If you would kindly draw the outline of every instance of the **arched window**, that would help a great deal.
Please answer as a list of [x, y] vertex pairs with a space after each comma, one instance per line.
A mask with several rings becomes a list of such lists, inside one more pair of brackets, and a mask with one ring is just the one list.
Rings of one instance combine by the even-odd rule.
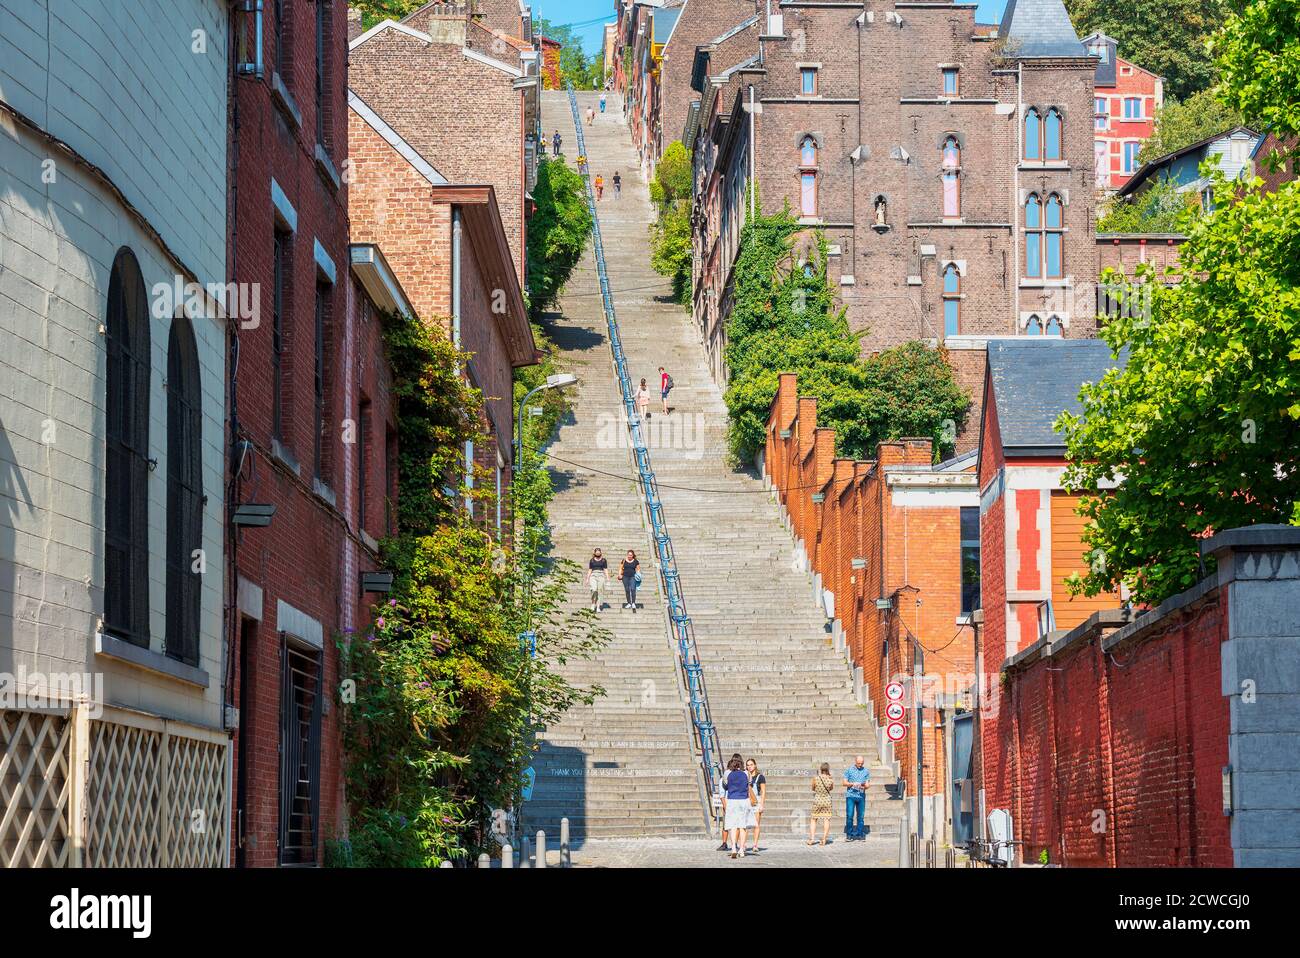
[[1031, 335], [1041, 335], [1044, 331], [1040, 320], [1037, 315], [1033, 315], [1029, 319], [1026, 325], [1026, 334]]
[[1045, 211], [1045, 274], [1047, 278], [1061, 278], [1063, 274], [1063, 214], [1061, 198], [1057, 193], [1051, 193], [1048, 198]]
[[147, 648], [149, 642], [148, 493], [149, 457], [150, 319], [144, 282], [135, 255], [124, 246], [116, 255], [110, 274], [106, 321], [107, 368], [106, 373], [105, 558], [104, 630], [126, 641]]
[[961, 217], [960, 200], [960, 177], [961, 155], [960, 145], [955, 137], [949, 136], [944, 140], [942, 162], [943, 169], [942, 176], [943, 218], [957, 218]]
[[199, 659], [201, 574], [195, 570], [195, 551], [202, 548], [202, 426], [200, 373], [194, 334], [189, 320], [181, 315], [172, 322], [168, 346], [167, 405], [167, 607], [165, 652], [171, 657], [197, 666]]
[[1024, 159], [1032, 161], [1040, 161], [1042, 157], [1041, 130], [1041, 116], [1035, 108], [1030, 108], [1025, 115], [1024, 124]]
[[1049, 317], [1045, 331], [1046, 335], [1061, 337], [1062, 335], [1062, 327], [1058, 317], [1054, 315]]
[[1054, 108], [1048, 111], [1044, 121], [1044, 160], [1049, 161], [1058, 161], [1062, 159], [1062, 117], [1058, 110]]
[[1024, 213], [1025, 243], [1025, 273], [1028, 278], [1042, 278], [1042, 216], [1041, 201], [1036, 193], [1031, 193], [1026, 202]]
[[944, 333], [945, 337], [958, 335], [960, 331], [961, 275], [957, 265], [949, 262], [943, 269], [943, 293]]
[[818, 195], [817, 170], [818, 162], [816, 140], [810, 135], [803, 138], [800, 145], [800, 203], [801, 215], [805, 217], [817, 217]]

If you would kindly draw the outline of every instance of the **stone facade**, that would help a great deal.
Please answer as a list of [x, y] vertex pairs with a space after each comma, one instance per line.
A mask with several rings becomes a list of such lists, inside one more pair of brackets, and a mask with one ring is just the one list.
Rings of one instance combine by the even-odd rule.
[[[694, 82], [702, 98], [697, 146], [710, 137], [716, 145], [696, 150], [697, 195], [734, 181], [742, 197], [748, 192], [750, 161], [763, 213], [775, 213], [788, 206], [803, 224], [823, 230], [831, 247], [830, 269], [854, 330], [863, 333], [864, 350], [877, 350], [915, 339], [945, 343], [956, 372], [978, 406], [983, 343], [990, 337], [1048, 331], [1070, 337], [1093, 336], [1097, 253], [1093, 237], [1092, 95], [1094, 66], [1060, 10], [1048, 42], [1025, 43], [1022, 23], [1036, 5], [1019, 0], [999, 31], [977, 25], [970, 4], [916, 4], [897, 11], [877, 4], [783, 4], [750, 49], [755, 60], [730, 71], [696, 67]], [[712, 300], [696, 296], [696, 316], [715, 368], [720, 369], [732, 263], [722, 258], [704, 268], [714, 271]], [[727, 227], [721, 215], [697, 216], [696, 250], [710, 250]], [[734, 148], [752, 135], [753, 150]], [[1059, 9], [1058, 0], [1042, 0], [1041, 7]]]

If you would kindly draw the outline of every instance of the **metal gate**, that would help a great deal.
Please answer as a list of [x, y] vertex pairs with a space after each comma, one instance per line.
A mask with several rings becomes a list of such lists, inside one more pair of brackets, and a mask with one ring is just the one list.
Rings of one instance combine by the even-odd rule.
[[973, 837], [974, 814], [973, 761], [973, 711], [954, 715], [953, 726], [952, 795], [953, 846], [957, 848], [965, 846]]
[[281, 749], [279, 839], [280, 863], [285, 865], [302, 864], [313, 865], [317, 863], [321, 709], [321, 655], [318, 651], [306, 652], [293, 647], [285, 640], [282, 646]]

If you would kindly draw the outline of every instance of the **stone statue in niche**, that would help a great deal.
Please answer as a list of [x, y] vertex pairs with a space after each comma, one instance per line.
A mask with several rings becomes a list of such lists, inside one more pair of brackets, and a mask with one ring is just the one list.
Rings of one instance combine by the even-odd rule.
[[890, 229], [887, 219], [887, 201], [883, 195], [878, 195], [875, 200], [874, 206], [875, 212], [875, 222], [872, 228], [880, 234]]

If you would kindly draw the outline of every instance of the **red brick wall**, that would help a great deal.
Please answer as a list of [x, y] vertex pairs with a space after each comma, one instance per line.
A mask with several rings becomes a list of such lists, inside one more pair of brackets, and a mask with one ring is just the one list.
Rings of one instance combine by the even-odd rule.
[[[755, 15], [755, 0], [708, 0], [708, 3], [687, 3], [683, 8], [668, 43], [664, 47], [661, 68], [660, 111], [664, 145], [680, 140], [685, 126], [689, 104], [699, 96], [690, 86], [693, 65], [696, 48], [707, 43]], [[724, 66], [711, 72], [720, 73]]]
[[[945, 683], [935, 692], [967, 687], [974, 672], [973, 632], [954, 625], [961, 610], [960, 513], [958, 506], [897, 506], [884, 478], [889, 467], [931, 465], [932, 451], [929, 439], [907, 439], [880, 444], [876, 461], [834, 459], [835, 432], [816, 426], [817, 400], [798, 396], [796, 376], [783, 373], [770, 414], [764, 467], [789, 515], [794, 536], [805, 546], [812, 572], [822, 575], [822, 587], [835, 594], [835, 608], [851, 663], [862, 668], [878, 725], [886, 725], [884, 686], [899, 674], [913, 672], [913, 634], [934, 653], [924, 661], [927, 678]], [[925, 792], [931, 795], [943, 779], [942, 729], [935, 724], [933, 709], [926, 710]], [[895, 755], [912, 790], [916, 787], [915, 763], [917, 730], [909, 727], [909, 736], [895, 746]], [[896, 613], [884, 614], [875, 608], [875, 600], [897, 592]], [[853, 558], [866, 558], [866, 569], [853, 569]], [[825, 494], [824, 502], [813, 502], [813, 494]], [[782, 439], [780, 433], [788, 428], [792, 436]]]
[[1175, 275], [1169, 278], [1168, 282], [1175, 282], [1180, 271], [1179, 258], [1179, 248], [1184, 240], [1183, 236], [1150, 236], [1098, 234], [1097, 243], [1099, 258], [1099, 271], [1103, 272], [1110, 267], [1132, 279], [1140, 263], [1150, 263], [1160, 272], [1170, 268]]
[[[1094, 88], [1095, 97], [1106, 100], [1107, 130], [1094, 130], [1094, 140], [1106, 143], [1107, 157], [1098, 173], [1108, 176], [1108, 182], [1099, 179], [1099, 189], [1117, 190], [1127, 183], [1132, 174], [1123, 172], [1123, 143], [1144, 141], [1154, 133], [1156, 108], [1160, 105], [1156, 97], [1159, 78], [1122, 58], [1116, 56], [1116, 82], [1114, 86]], [[1126, 97], [1143, 97], [1143, 118], [1136, 120], [1124, 120], [1123, 102]], [[1123, 75], [1125, 67], [1131, 71], [1130, 75]]]
[[[267, 36], [268, 74], [265, 80], [239, 79], [232, 88], [239, 126], [231, 132], [235, 199], [231, 209], [231, 275], [235, 282], [260, 284], [260, 326], [240, 330], [237, 405], [239, 436], [252, 442], [231, 501], [269, 502], [278, 507], [271, 528], [239, 532], [232, 550], [237, 573], [263, 589], [262, 619], [256, 631], [256, 646], [248, 650], [252, 674], [241, 674], [242, 647], [234, 647], [232, 703], [240, 704], [243, 681], [252, 681], [252, 708], [242, 712], [234, 746], [234, 782], [245, 776], [249, 802], [244, 825], [248, 865], [271, 866], [277, 863], [280, 670], [277, 600], [281, 599], [322, 623], [325, 633], [323, 691], [337, 687], [337, 654], [334, 644], [345, 585], [339, 578], [348, 520], [338, 508], [313, 493], [315, 299], [318, 270], [312, 251], [317, 240], [335, 264], [336, 280], [329, 292], [326, 331], [324, 467], [321, 478], [342, 501], [348, 447], [342, 445], [342, 422], [353, 412], [343, 408], [342, 388], [334, 388], [348, 372], [339, 363], [348, 299], [347, 184], [336, 187], [315, 165], [316, 122], [315, 4], [291, 4], [285, 84], [301, 114], [301, 128], [272, 100], [271, 87], [277, 37]], [[272, 274], [274, 225], [271, 182], [274, 177], [296, 211], [296, 230], [292, 233], [284, 312], [284, 444], [300, 465], [297, 475], [272, 454]], [[347, 160], [346, 109], [347, 5], [339, 0], [330, 4], [326, 57], [325, 141], [334, 167], [341, 173]], [[341, 830], [343, 801], [336, 708], [323, 719], [319, 832], [322, 844]], [[245, 740], [249, 762], [238, 766], [240, 739]]]
[[1229, 709], [1220, 689], [1220, 646], [1227, 636], [1225, 601], [1215, 592], [1144, 626], [1110, 649], [1103, 648], [1108, 630], [1091, 623], [1074, 630], [1051, 657], [1031, 656], [1006, 671], [1001, 717], [994, 732], [993, 752], [1007, 764], [983, 770], [988, 808], [1011, 808], [1023, 859], [1033, 862], [1046, 849], [1049, 861], [1070, 866], [1153, 867], [1231, 867], [1229, 820], [1221, 811], [1220, 769], [1228, 762]]

